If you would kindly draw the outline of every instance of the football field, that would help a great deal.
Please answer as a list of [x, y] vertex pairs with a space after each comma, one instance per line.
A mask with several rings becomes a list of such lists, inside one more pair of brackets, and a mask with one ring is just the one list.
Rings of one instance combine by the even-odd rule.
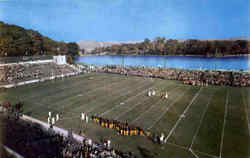
[[[73, 77], [22, 86], [16, 88], [8, 89], [7, 92], [0, 92], [0, 99], [9, 101], [12, 103], [19, 101], [24, 101], [24, 114], [28, 115], [47, 122], [48, 112], [51, 111], [53, 116], [58, 113], [62, 113], [62, 118], [55, 125], [67, 129], [71, 129], [77, 134], [81, 129], [86, 136], [91, 138], [98, 142], [104, 138], [111, 139], [113, 147], [125, 151], [133, 151], [138, 157], [142, 157], [152, 158], [156, 157], [169, 158], [250, 158], [250, 138], [249, 134], [250, 106], [250, 88], [241, 88], [218, 86], [201, 87], [197, 86], [185, 85], [178, 81], [165, 80], [153, 78], [148, 78], [101, 73], [91, 73]], [[163, 132], [167, 139], [167, 143], [163, 145], [155, 144], [145, 136], [122, 136], [117, 134], [114, 130], [101, 127], [92, 121], [88, 123], [81, 122], [80, 117], [82, 112], [86, 112], [89, 116], [96, 115], [104, 118], [116, 120], [140, 127], [151, 132], [159, 135]], [[158, 93], [167, 91], [169, 96], [167, 100], [160, 97]], [[156, 96], [148, 97], [147, 92], [151, 89], [156, 90]]]

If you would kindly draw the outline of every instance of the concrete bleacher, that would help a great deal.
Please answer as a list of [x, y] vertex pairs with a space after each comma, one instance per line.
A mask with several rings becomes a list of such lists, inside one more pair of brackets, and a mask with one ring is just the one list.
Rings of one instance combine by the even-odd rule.
[[58, 64], [52, 59], [47, 59], [41, 60], [40, 58], [36, 58], [40, 60], [37, 60], [21, 61], [13, 63], [14, 62], [8, 63], [4, 63], [0, 64], [0, 87], [3, 87], [8, 88], [20, 85], [37, 82], [46, 80], [53, 79], [60, 77], [63, 77], [75, 75], [80, 73], [81, 71], [74, 66], [67, 64]]

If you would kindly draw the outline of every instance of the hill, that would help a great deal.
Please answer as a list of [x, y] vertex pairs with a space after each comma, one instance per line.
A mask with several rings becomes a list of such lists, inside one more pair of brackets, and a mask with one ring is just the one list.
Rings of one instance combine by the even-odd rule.
[[42, 35], [37, 31], [36, 31], [29, 29], [29, 30], [19, 26], [15, 25], [5, 24], [6, 23], [0, 21], [0, 57], [13, 56], [23, 56], [44, 55], [58, 55], [60, 54], [65, 55], [69, 55], [74, 56], [78, 54], [79, 49], [78, 45], [74, 43], [70, 43], [60, 42], [53, 40], [48, 37]]

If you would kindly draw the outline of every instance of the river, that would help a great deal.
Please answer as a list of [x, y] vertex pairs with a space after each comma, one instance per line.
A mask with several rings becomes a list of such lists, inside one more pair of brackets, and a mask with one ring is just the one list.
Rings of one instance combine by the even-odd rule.
[[84, 64], [103, 65], [115, 65], [136, 66], [140, 66], [163, 67], [172, 68], [191, 69], [207, 69], [234, 70], [250, 70], [250, 56], [238, 56], [216, 57], [212, 57], [190, 56], [131, 56], [109, 55], [103, 55], [101, 56], [82, 56], [76, 59], [77, 62], [86, 63]]

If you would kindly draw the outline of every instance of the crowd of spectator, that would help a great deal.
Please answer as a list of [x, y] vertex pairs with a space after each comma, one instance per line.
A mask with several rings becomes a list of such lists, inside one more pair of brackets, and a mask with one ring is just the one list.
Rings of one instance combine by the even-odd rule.
[[131, 75], [147, 77], [158, 78], [166, 79], [171, 80], [177, 80], [181, 81], [185, 84], [204, 86], [211, 85], [223, 85], [227, 86], [244, 87], [249, 87], [250, 85], [250, 73], [245, 71], [232, 71], [210, 70], [194, 70], [172, 69], [163, 68], [141, 67], [134, 67], [130, 66], [126, 67], [118, 66], [104, 66], [102, 67], [97, 67], [96, 69], [100, 72], [114, 73], [126, 75]]
[[185, 84], [197, 85], [201, 86], [214, 85], [222, 85], [242, 87], [250, 87], [250, 73], [245, 71], [232, 71], [210, 70], [194, 70], [172, 69], [147, 67], [125, 66], [127, 67], [118, 66], [102, 66], [98, 67], [90, 66], [84, 66], [80, 65], [76, 66], [64, 65], [58, 65], [52, 62], [49, 63], [29, 64], [16, 64], [0, 66], [0, 85], [16, 83], [29, 80], [36, 79], [40, 79], [53, 76], [67, 76], [67, 74], [82, 72], [100, 72], [115, 73], [125, 75], [131, 75], [147, 77], [167, 79], [170, 80], [177, 80], [181, 81]]
[[62, 75], [66, 76], [69, 74], [76, 73], [80, 72], [78, 70], [68, 65], [58, 65], [52, 62], [47, 62], [49, 63], [35, 63], [37, 64], [32, 63], [16, 64], [4, 65], [0, 66], [0, 84], [9, 84], [21, 82], [36, 79], [40, 79], [53, 76], [57, 76]]
[[102, 141], [102, 143], [94, 143], [91, 139], [85, 138], [82, 143], [78, 141], [73, 138], [72, 132], [70, 129], [67, 137], [66, 137], [57, 133], [51, 127], [47, 130], [40, 125], [41, 124], [34, 123], [20, 119], [18, 120], [13, 117], [8, 113], [0, 113], [0, 125], [3, 135], [3, 139], [0, 140], [0, 143], [5, 145], [19, 154], [27, 158], [49, 158], [47, 157], [56, 158], [135, 158], [134, 154], [130, 152], [121, 152], [112, 148], [111, 144], [107, 142], [107, 140]]

